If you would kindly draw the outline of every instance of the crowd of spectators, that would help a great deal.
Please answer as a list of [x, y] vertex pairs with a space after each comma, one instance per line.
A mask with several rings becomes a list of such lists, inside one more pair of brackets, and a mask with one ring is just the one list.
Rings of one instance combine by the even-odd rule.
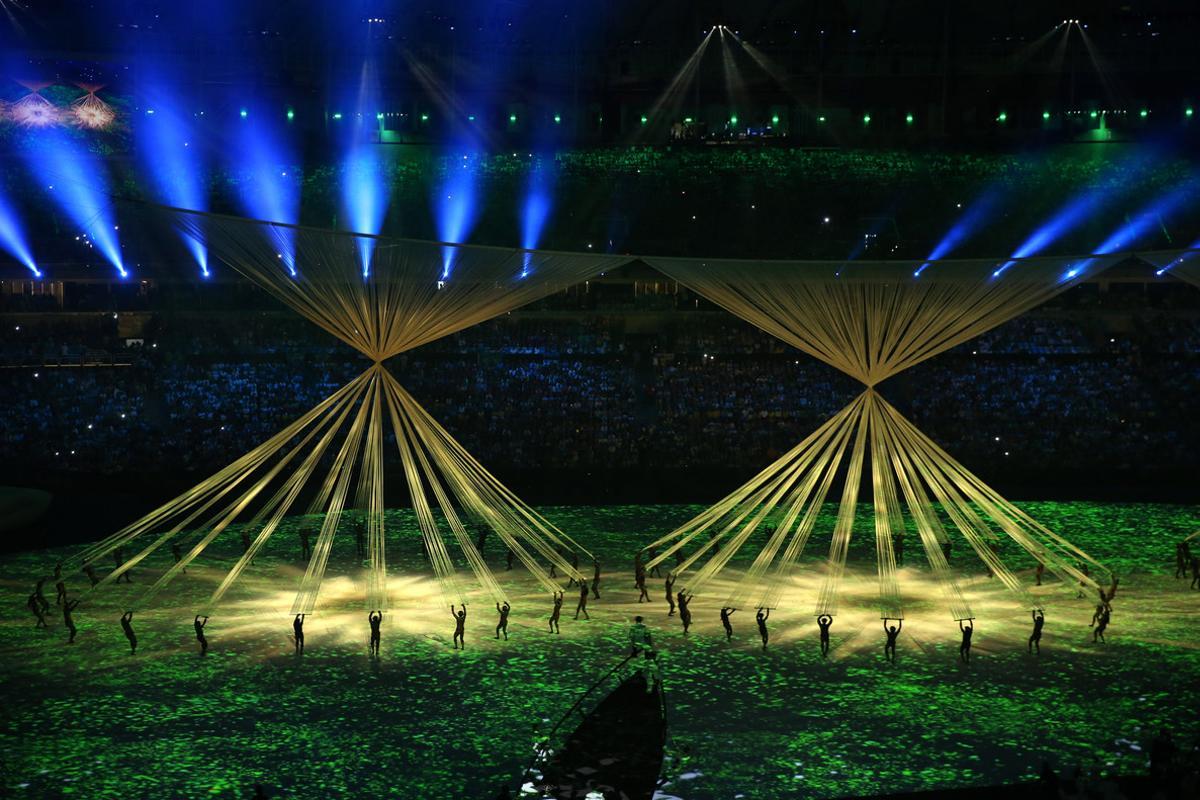
[[[611, 309], [581, 314], [541, 310], [515, 312], [398, 356], [387, 365], [403, 386], [484, 464], [500, 470], [753, 469], [791, 448], [863, 389], [853, 379], [718, 310], [623, 311]], [[286, 312], [194, 314], [158, 312], [145, 315], [135, 331], [107, 315], [22, 315], [4, 339], [0, 384], [7, 402], [0, 429], [0, 461], [19, 469], [90, 473], [205, 473], [218, 468], [270, 436], [366, 368], [368, 361], [332, 337]], [[1154, 305], [1106, 318], [1067, 305], [1024, 316], [886, 382], [880, 391], [921, 429], [971, 469], [1091, 471], [1136, 470], [1145, 463], [1194, 472], [1200, 433], [1193, 411], [1200, 392], [1200, 313]], [[58, 356], [78, 350], [107, 353], [113, 366], [56, 366]]]

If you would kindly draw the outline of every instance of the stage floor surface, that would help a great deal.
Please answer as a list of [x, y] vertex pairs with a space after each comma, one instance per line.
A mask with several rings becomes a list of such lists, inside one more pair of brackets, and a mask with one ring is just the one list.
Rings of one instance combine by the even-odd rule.
[[[661, 654], [668, 707], [670, 779], [661, 796], [688, 800], [843, 796], [1011, 782], [1036, 777], [1042, 762], [1135, 775], [1146, 771], [1150, 739], [1165, 725], [1187, 743], [1198, 733], [1196, 709], [1200, 703], [1200, 593], [1174, 577], [1173, 544], [1200, 526], [1200, 509], [1188, 506], [1070, 502], [1020, 504], [1033, 516], [1115, 570], [1122, 580], [1105, 644], [1094, 644], [1088, 625], [1096, 600], [1054, 580], [1037, 589], [1047, 616], [1041, 656], [1028, 655], [1029, 609], [986, 576], [961, 539], [951, 559], [977, 618], [972, 661], [958, 663], [958, 631], [914, 542], [899, 580], [907, 614], [895, 665], [884, 662], [869, 525], [858, 525], [828, 659], [820, 656], [813, 613], [821, 557], [820, 526], [799, 575], [770, 619], [771, 646], [761, 650], [751, 608], [734, 614], [735, 639], [726, 643], [717, 612], [745, 558], [694, 601], [690, 636], [666, 612], [661, 579], [649, 580], [652, 604], [637, 604], [631, 558], [636, 549], [699, 510], [683, 506], [552, 507], [543, 513], [597, 554], [604, 567], [600, 600], [589, 603], [590, 620], [573, 621], [575, 594], [567, 593], [560, 636], [546, 632], [550, 601], [521, 567], [505, 572], [503, 546], [491, 536], [487, 556], [513, 600], [508, 642], [493, 639], [496, 611], [484, 595], [471, 595], [465, 652], [451, 649], [452, 621], [404, 513], [390, 516], [389, 565], [394, 603], [384, 620], [381, 658], [369, 658], [363, 572], [350, 535], [336, 543], [316, 613], [305, 625], [307, 652], [294, 656], [289, 610], [302, 570], [295, 533], [281, 533], [246, 572], [208, 624], [209, 654], [200, 658], [191, 619], [241, 548], [231, 533], [134, 618], [139, 652], [131, 657], [117, 619], [172, 558], [155, 554], [125, 582], [90, 592], [75, 613], [78, 641], [69, 646], [59, 610], [50, 609], [50, 630], [38, 630], [24, 604], [36, 580], [73, 549], [30, 551], [0, 557], [0, 740], [0, 794], [18, 798], [249, 797], [260, 782], [272, 797], [492, 798], [506, 781], [514, 790], [538, 740], [589, 684], [626, 654], [630, 618], [644, 613]], [[1034, 563], [1010, 543], [1000, 553], [1032, 585]], [[82, 592], [88, 581], [69, 575], [70, 592]]]

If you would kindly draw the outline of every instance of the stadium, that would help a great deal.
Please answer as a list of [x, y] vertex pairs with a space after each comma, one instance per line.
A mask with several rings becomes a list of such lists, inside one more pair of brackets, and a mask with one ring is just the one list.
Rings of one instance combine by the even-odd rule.
[[1200, 796], [1200, 657], [1200, 154], [1198, 10], [1180, 3], [893, 4], [862, 0], [578, 2], [143, 3], [0, 0], [0, 516], [1, 794], [17, 798], [579, 798], [1186, 798]]

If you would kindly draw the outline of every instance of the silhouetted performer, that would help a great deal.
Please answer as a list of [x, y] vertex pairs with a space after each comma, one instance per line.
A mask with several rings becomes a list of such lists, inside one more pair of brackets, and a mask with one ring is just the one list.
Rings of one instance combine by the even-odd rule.
[[55, 565], [53, 572], [53, 576], [56, 581], [61, 580], [62, 576], [62, 562], [58, 561]]
[[202, 656], [206, 655], [208, 644], [207, 640], [204, 634], [204, 629], [208, 620], [208, 616], [196, 615], [194, 618], [194, 626], [196, 638], [200, 645], [200, 653]]
[[1100, 642], [1105, 642], [1104, 633], [1109, 623], [1111, 615], [1109, 609], [1104, 609], [1100, 615], [1095, 627], [1093, 637], [1094, 643], [1098, 638]]
[[896, 564], [899, 566], [903, 566], [904, 546], [904, 536], [901, 534], [897, 534], [893, 536], [893, 550]]
[[36, 592], [30, 594], [27, 602], [27, 606], [32, 613], [36, 616], [37, 620], [36, 628], [48, 628], [44, 615], [44, 610], [41, 603], [38, 599]]
[[506, 555], [506, 570], [512, 570], [515, 554], [513, 550], [509, 548]]
[[586, 579], [581, 579], [579, 583], [580, 589], [579, 599], [577, 605], [574, 618], [577, 620], [581, 611], [584, 615], [585, 619], [590, 619], [587, 609], [587, 605], [589, 593], [588, 585]]
[[1045, 570], [1045, 566], [1043, 562], [1039, 560], [1035, 570], [1036, 583], [1037, 587], [1042, 585], [1042, 580]]
[[[579, 563], [579, 557], [577, 552], [572, 551], [571, 556], [570, 563], [572, 570], [572, 575], [577, 574]], [[568, 587], [575, 585], [577, 582], [575, 577], [569, 577]]]
[[[1104, 601], [1097, 605], [1090, 623], [1089, 622], [1089, 627], [1094, 627], [1105, 613], [1106, 609]], [[1101, 591], [1101, 595], [1103, 596], [1103, 591]]]
[[1040, 609], [1036, 609], [1031, 612], [1033, 623], [1033, 630], [1028, 642], [1029, 651], [1032, 652], [1036, 651], [1040, 656], [1040, 642], [1045, 621], [1044, 612]]
[[496, 607], [499, 614], [498, 624], [496, 628], [496, 633], [495, 638], [499, 639], [502, 632], [506, 642], [507, 640], [507, 631], [508, 619], [511, 607], [506, 600], [503, 604], [497, 603]]
[[720, 614], [720, 618], [727, 637], [727, 641], [731, 640], [733, 634], [733, 630], [731, 625], [730, 616], [737, 611], [735, 608], [727, 607], [722, 607]]
[[676, 607], [675, 602], [673, 588], [676, 579], [674, 573], [669, 573], [665, 581], [665, 596], [669, 606], [669, 611], [668, 616], [674, 616]]
[[378, 610], [369, 613], [368, 618], [371, 627], [370, 642], [370, 651], [373, 656], [379, 656], [381, 634], [380, 629], [382, 618], [382, 612]]
[[50, 605], [44, 594], [43, 587], [47, 577], [42, 577], [36, 584], [34, 594], [43, 613], [49, 610]]
[[296, 614], [293, 623], [294, 643], [295, 653], [302, 654], [304, 650], [304, 634], [303, 627], [305, 614]]
[[99, 583], [99, 579], [93, 566], [89, 563], [83, 566], [82, 570], [88, 578], [92, 587], [94, 587]]
[[[174, 563], [179, 564], [182, 560], [183, 556], [181, 543], [176, 542], [171, 542], [171, 549], [174, 559]], [[186, 573], [186, 567], [183, 567], [182, 572]]]
[[594, 559], [593, 564], [594, 568], [593, 573], [592, 587], [593, 598], [599, 601], [600, 597], [599, 588], [601, 576], [600, 563]]
[[65, 600], [67, 595], [65, 581], [60, 579], [56, 583], [56, 605], [61, 606]]
[[770, 609], [765, 609], [761, 607], [757, 610], [756, 616], [756, 620], [762, 644], [762, 649], [765, 651], [767, 647], [769, 636], [769, 632], [767, 626], [767, 622], [770, 613]]
[[562, 605], [564, 600], [564, 593], [560, 591], [554, 594], [554, 598], [552, 614], [549, 620], [550, 633], [560, 634], [559, 623]]
[[833, 620], [832, 616], [826, 614], [818, 616], [817, 621], [820, 631], [820, 642], [821, 652], [823, 657], [827, 656], [830, 645], [830, 628]]
[[311, 555], [310, 544], [310, 536], [308, 530], [305, 528], [301, 528], [299, 535], [301, 547], [301, 559], [304, 561], [308, 561]]
[[461, 649], [465, 650], [465, 628], [466, 610], [464, 603], [459, 612], [455, 612], [453, 604], [450, 607], [456, 625], [453, 637], [454, 645], [455, 649]]
[[[117, 548], [114, 552], [114, 560], [116, 569], [120, 569], [125, 562], [123, 554], [123, 548]], [[131, 569], [127, 569], [117, 577], [117, 583], [123, 580], [128, 583], [131, 583]]]
[[78, 598], [73, 600], [65, 601], [62, 610], [64, 623], [69, 632], [69, 637], [68, 644], [73, 644], [76, 636], [77, 630], [72, 617], [72, 612], [78, 605], [80, 601]]
[[885, 646], [885, 658], [894, 663], [896, 651], [896, 641], [899, 633], [902, 628], [902, 620], [896, 620], [897, 624], [889, 627], [887, 624], [891, 618], [884, 618], [883, 625], [887, 638]]
[[692, 619], [689, 604], [692, 597], [686, 594], [686, 590], [680, 590], [676, 596], [679, 609], [679, 614], [683, 627], [685, 635], [688, 633]]
[[243, 547], [243, 554], [247, 553], [250, 549], [251, 545], [251, 541], [248, 530], [243, 525], [243, 527], [240, 533], [241, 542]]
[[131, 622], [134, 611], [130, 610], [121, 615], [121, 625], [125, 636], [130, 643], [131, 651], [131, 655], [136, 654], [137, 639], [132, 627]]
[[960, 658], [964, 663], [969, 663], [970, 657], [971, 643], [973, 631], [973, 624], [968, 624], [964, 626], [964, 620], [959, 620], [959, 625], [962, 636], [959, 650]]
[[477, 533], [476, 548], [482, 556], [484, 552], [489, 532], [488, 528], [484, 527], [480, 527]]
[[639, 591], [638, 603], [651, 602], [646, 583], [646, 573], [644, 567], [639, 567], [638, 571], [635, 575], [635, 584]]
[[[659, 565], [655, 564], [650, 570], [649, 573], [650, 577], [662, 578]], [[647, 561], [654, 561], [657, 556], [657, 548], [652, 547], [647, 550]]]
[[675, 550], [674, 555], [675, 565], [677, 568], [683, 565], [684, 560], [684, 554], [681, 547], [680, 549]]
[[942, 542], [942, 548], [945, 561], [949, 564], [951, 558], [952, 544], [948, 538]]
[[1185, 548], [1187, 547], [1186, 542], [1181, 541], [1176, 544], [1175, 549], [1175, 555], [1176, 565], [1175, 578], [1187, 577], [1190, 564], [1190, 559]]

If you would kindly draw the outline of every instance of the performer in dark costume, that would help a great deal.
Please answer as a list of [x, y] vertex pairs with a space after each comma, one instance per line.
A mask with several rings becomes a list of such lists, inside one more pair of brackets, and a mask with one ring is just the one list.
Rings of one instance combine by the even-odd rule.
[[452, 612], [452, 616], [455, 620], [456, 626], [453, 638], [455, 649], [465, 649], [465, 629], [466, 609], [464, 604], [459, 612], [455, 612], [453, 604], [450, 607]]
[[1040, 609], [1034, 609], [1031, 613], [1033, 624], [1033, 630], [1028, 642], [1029, 653], [1035, 650], [1040, 656], [1040, 642], [1045, 621], [1044, 612]]
[[195, 615], [194, 624], [195, 634], [201, 648], [200, 655], [206, 655], [208, 643], [204, 633], [204, 629], [208, 620], [208, 616]]
[[833, 619], [831, 615], [825, 614], [818, 616], [817, 621], [820, 631], [820, 642], [821, 652], [823, 657], [827, 656], [830, 644], [830, 629]]
[[131, 649], [131, 655], [136, 654], [137, 639], [132, 627], [131, 622], [133, 614], [132, 610], [124, 613], [121, 618], [121, 624], [124, 634], [129, 642]]
[[503, 604], [497, 603], [496, 607], [499, 614], [498, 624], [496, 628], [496, 633], [495, 638], [499, 639], [502, 632], [506, 642], [507, 640], [507, 629], [508, 619], [511, 607], [506, 600]]
[[560, 634], [559, 623], [562, 605], [564, 600], [564, 593], [560, 591], [554, 594], [554, 600], [552, 614], [549, 620], [550, 633]]

